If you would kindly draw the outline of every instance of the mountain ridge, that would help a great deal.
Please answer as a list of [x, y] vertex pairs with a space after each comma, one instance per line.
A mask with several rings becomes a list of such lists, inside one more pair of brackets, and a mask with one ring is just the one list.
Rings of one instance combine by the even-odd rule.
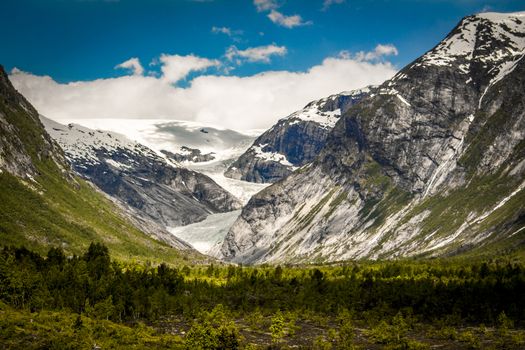
[[[242, 212], [225, 239], [220, 253], [225, 259], [242, 263], [319, 262], [362, 258], [384, 259], [408, 256], [436, 256], [466, 252], [481, 253], [490, 246], [496, 251], [506, 251], [523, 246], [523, 197], [525, 117], [523, 103], [525, 60], [525, 27], [522, 20], [524, 13], [493, 16], [470, 16], [463, 19], [444, 40], [433, 49], [407, 66], [358, 104], [349, 109], [332, 130], [324, 147], [314, 162], [296, 171], [286, 178], [255, 195]], [[454, 50], [458, 42], [467, 49]]]
[[321, 150], [330, 131], [335, 125], [342, 113], [368, 95], [374, 87], [370, 86], [365, 88], [344, 92], [313, 101], [307, 104], [303, 109], [299, 110], [280, 120], [255, 140], [251, 146], [234, 162], [226, 169], [225, 176], [235, 179], [258, 183], [273, 183], [285, 177], [295, 170], [313, 160]]

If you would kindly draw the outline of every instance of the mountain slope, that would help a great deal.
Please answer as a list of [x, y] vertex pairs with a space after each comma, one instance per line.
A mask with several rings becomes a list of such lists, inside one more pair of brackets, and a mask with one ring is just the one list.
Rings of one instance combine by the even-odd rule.
[[74, 176], [68, 166], [62, 150], [45, 131], [37, 112], [12, 86], [4, 70], [0, 67], [0, 187], [0, 237], [3, 245], [23, 245], [44, 253], [50, 246], [61, 246], [68, 254], [80, 253], [93, 241], [100, 241], [107, 245], [114, 256], [121, 260], [164, 261], [171, 263], [181, 262], [183, 258], [202, 260], [201, 256], [189, 248], [184, 252], [172, 248], [150, 237], [132, 225], [120, 210], [88, 184]]
[[152, 150], [119, 134], [98, 130], [93, 130], [74, 124], [65, 126], [45, 118], [41, 118], [48, 132], [64, 150], [75, 171], [85, 178], [91, 181], [107, 194], [118, 199], [133, 210], [136, 215], [167, 227], [181, 226], [200, 221], [211, 213], [220, 213], [240, 209], [240, 204], [236, 199], [207, 176], [184, 168], [168, 162]]
[[325, 146], [316, 160], [253, 197], [227, 235], [221, 250], [222, 256], [229, 260], [254, 263], [292, 261], [330, 261], [361, 258], [391, 258], [407, 256], [432, 256], [456, 254], [496, 254], [523, 250], [525, 243], [525, 64], [525, 13], [504, 14], [488, 13], [465, 18], [438, 46], [400, 71], [395, 77], [381, 85], [375, 92], [347, 111], [329, 135]]
[[229, 166], [225, 174], [228, 177], [256, 183], [273, 183], [285, 177], [298, 168], [313, 160], [322, 148], [330, 131], [343, 113], [370, 93], [370, 88], [345, 92], [315, 101], [311, 102], [302, 109], [282, 119], [256, 139], [251, 147]]

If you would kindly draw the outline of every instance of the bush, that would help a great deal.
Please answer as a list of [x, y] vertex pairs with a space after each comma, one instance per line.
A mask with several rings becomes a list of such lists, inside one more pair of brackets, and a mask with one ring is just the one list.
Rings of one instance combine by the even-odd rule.
[[240, 344], [240, 338], [238, 330], [234, 322], [229, 318], [227, 310], [219, 303], [211, 312], [202, 314], [201, 317], [195, 320], [185, 339], [185, 345], [186, 349], [205, 350], [214, 350], [223, 349], [234, 350], [239, 348]]

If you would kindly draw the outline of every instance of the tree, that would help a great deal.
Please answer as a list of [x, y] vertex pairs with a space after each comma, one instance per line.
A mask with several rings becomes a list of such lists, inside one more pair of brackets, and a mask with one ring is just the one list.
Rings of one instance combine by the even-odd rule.
[[48, 264], [53, 265], [57, 265], [59, 266], [64, 265], [63, 264], [66, 259], [65, 255], [62, 249], [53, 247], [48, 251], [47, 258], [47, 260]]

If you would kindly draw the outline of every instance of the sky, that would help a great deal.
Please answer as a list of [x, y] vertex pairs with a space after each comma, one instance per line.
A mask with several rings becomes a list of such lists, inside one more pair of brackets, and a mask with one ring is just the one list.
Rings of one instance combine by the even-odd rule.
[[0, 15], [0, 30], [4, 33], [0, 51], [0, 62], [10, 74], [13, 83], [42, 114], [59, 121], [77, 120], [84, 118], [152, 118], [192, 120], [237, 129], [265, 128], [311, 101], [334, 93], [380, 83], [438, 43], [464, 16], [485, 11], [511, 12], [525, 10], [525, 0], [273, 0], [3, 0]]

